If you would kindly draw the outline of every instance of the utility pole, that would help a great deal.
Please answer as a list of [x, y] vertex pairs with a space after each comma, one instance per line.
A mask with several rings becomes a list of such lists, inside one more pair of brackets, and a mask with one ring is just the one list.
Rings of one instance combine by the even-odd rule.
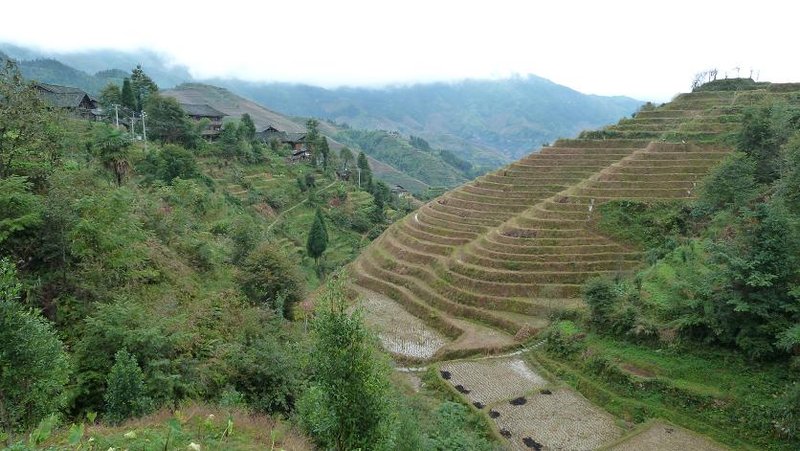
[[115, 110], [115, 125], [118, 130], [119, 128], [119, 113], [118, 109], [119, 105], [115, 103], [113, 106]]
[[357, 167], [358, 177], [358, 184], [359, 190], [361, 187], [361, 168], [359, 167]]
[[147, 143], [146, 126], [146, 122], [145, 120], [147, 116], [147, 113], [143, 111], [141, 114], [142, 120], [143, 131], [144, 147], [144, 152], [147, 153]]
[[136, 139], [135, 128], [135, 114], [133, 111], [131, 114], [131, 128], [130, 130], [132, 141], [135, 141]]

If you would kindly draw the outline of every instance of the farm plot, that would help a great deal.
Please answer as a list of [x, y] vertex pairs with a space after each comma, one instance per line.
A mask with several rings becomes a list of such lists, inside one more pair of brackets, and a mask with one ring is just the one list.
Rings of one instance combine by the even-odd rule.
[[558, 389], [551, 392], [546, 391], [526, 398], [521, 398], [493, 406], [490, 415], [496, 422], [501, 432], [509, 441], [512, 449], [518, 450], [541, 449], [574, 450], [592, 450], [612, 441], [622, 435], [622, 430], [615, 422], [613, 417], [571, 390], [567, 389]]
[[705, 451], [723, 451], [727, 448], [691, 431], [664, 422], [656, 421], [642, 431], [623, 441], [606, 449], [610, 451], [631, 451], [646, 450], [661, 451], [682, 450]]
[[440, 366], [440, 374], [460, 392], [478, 406], [491, 404], [500, 401], [523, 395], [532, 390], [548, 385], [548, 381], [534, 371], [522, 360], [518, 358], [506, 358], [502, 359], [491, 359], [447, 362]]
[[358, 306], [364, 309], [364, 316], [365, 322], [370, 329], [376, 333], [383, 347], [389, 352], [397, 355], [421, 359], [428, 359], [447, 343], [447, 339], [441, 334], [424, 324], [420, 319], [401, 308], [398, 304], [387, 297], [369, 290], [357, 288], [362, 297]]

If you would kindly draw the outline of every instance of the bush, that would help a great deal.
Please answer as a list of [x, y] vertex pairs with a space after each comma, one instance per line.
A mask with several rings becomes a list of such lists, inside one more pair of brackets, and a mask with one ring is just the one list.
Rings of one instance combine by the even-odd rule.
[[578, 333], [577, 326], [571, 321], [561, 321], [552, 325], [547, 331], [545, 337], [547, 340], [545, 348], [548, 353], [555, 355], [559, 357], [568, 358], [576, 355], [585, 349], [585, 344], [583, 340], [583, 335]]
[[113, 424], [118, 424], [127, 419], [145, 414], [150, 407], [150, 400], [145, 396], [144, 376], [134, 356], [123, 349], [118, 351], [115, 355], [115, 362], [107, 377], [107, 388], [104, 397], [106, 409], [105, 419]]
[[298, 409], [302, 423], [315, 437], [322, 447], [340, 450], [351, 449], [375, 449], [388, 448], [394, 433], [393, 404], [390, 393], [389, 369], [379, 360], [370, 340], [370, 336], [359, 315], [348, 313], [343, 276], [334, 277], [318, 299], [316, 315], [313, 323], [314, 339], [310, 361], [313, 365], [312, 385], [299, 402]]
[[753, 159], [741, 152], [737, 152], [730, 155], [705, 178], [700, 190], [700, 197], [697, 205], [711, 211], [718, 211], [724, 209], [732, 209], [737, 211], [746, 206], [757, 194], [757, 188], [755, 178], [756, 165]]
[[[299, 359], [290, 353], [272, 337], [262, 337], [242, 347], [234, 346], [226, 356], [227, 363], [233, 372], [229, 379], [235, 388], [234, 393], [240, 394], [241, 398], [255, 411], [270, 413], [288, 413], [294, 408], [295, 394], [301, 380], [297, 363]], [[228, 391], [222, 393], [230, 400], [239, 398]]]
[[494, 450], [492, 443], [464, 427], [465, 423], [473, 423], [470, 429], [479, 430], [486, 426], [478, 423], [469, 415], [469, 411], [466, 406], [454, 402], [446, 401], [439, 406], [435, 413], [435, 424], [424, 449], [437, 450]]
[[611, 324], [613, 315], [620, 300], [616, 289], [614, 281], [607, 278], [599, 278], [593, 278], [586, 282], [583, 288], [583, 298], [589, 307], [591, 320], [596, 327], [603, 329], [607, 327]]
[[9, 433], [14, 431], [31, 427], [47, 416], [58, 411], [64, 404], [63, 390], [70, 376], [70, 364], [62, 344], [49, 322], [39, 315], [23, 307], [18, 302], [21, 285], [18, 283], [14, 266], [6, 260], [1, 260], [0, 265], [0, 404], [0, 428]]
[[251, 301], [281, 312], [284, 316], [288, 316], [293, 305], [303, 297], [303, 284], [297, 267], [280, 249], [268, 243], [264, 243], [246, 257], [242, 265], [242, 272], [239, 279], [245, 293]]

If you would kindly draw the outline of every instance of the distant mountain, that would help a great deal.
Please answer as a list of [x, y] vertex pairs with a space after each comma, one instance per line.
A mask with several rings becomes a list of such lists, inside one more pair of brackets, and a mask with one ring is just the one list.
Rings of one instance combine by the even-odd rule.
[[[193, 79], [186, 66], [173, 65], [163, 56], [151, 51], [143, 50], [132, 52], [109, 50], [96, 50], [77, 52], [54, 52], [28, 48], [6, 43], [0, 43], [0, 52], [4, 53], [9, 57], [21, 62], [23, 67], [33, 60], [56, 60], [66, 65], [84, 72], [91, 77], [95, 75], [103, 79], [103, 72], [110, 69], [117, 69], [129, 74], [132, 68], [140, 64], [151, 78], [162, 88], [168, 88]], [[94, 93], [98, 91], [87, 89], [90, 87], [71, 84]], [[58, 83], [54, 81], [40, 79], [44, 82]]]
[[[382, 88], [349, 88], [327, 89], [305, 85], [278, 83], [257, 83], [231, 79], [204, 80], [210, 84], [226, 87], [232, 92], [292, 116], [315, 117], [361, 129], [397, 131], [405, 136], [414, 135], [424, 138], [435, 148], [450, 151], [458, 158], [470, 162], [480, 172], [514, 160], [560, 137], [572, 136], [585, 129], [595, 129], [614, 122], [636, 110], [642, 102], [630, 98], [587, 95], [536, 76], [528, 76], [499, 80], [469, 80], [451, 83], [430, 83]], [[163, 88], [170, 88], [184, 82], [194, 81], [186, 67], [173, 65], [161, 55], [148, 51], [124, 52], [107, 50], [65, 53], [47, 52], [0, 43], [0, 51], [20, 60], [25, 74], [46, 82], [75, 85], [95, 94], [110, 78], [100, 70], [117, 69], [128, 73], [137, 64], [142, 64], [146, 72]], [[53, 59], [84, 72], [69, 74], [65, 71], [62, 78], [56, 78]]]
[[436, 147], [457, 151], [461, 157], [474, 163], [492, 166], [521, 157], [542, 145], [561, 137], [573, 136], [582, 130], [597, 128], [616, 121], [634, 112], [643, 102], [625, 97], [609, 97], [586, 95], [539, 77], [528, 76], [501, 80], [469, 80], [453, 83], [433, 83], [375, 89], [361, 88], [327, 89], [305, 85], [276, 83], [268, 84], [251, 83], [232, 80], [214, 80], [214, 84], [225, 86], [254, 100], [290, 114], [325, 118], [357, 128], [394, 130], [423, 137]]

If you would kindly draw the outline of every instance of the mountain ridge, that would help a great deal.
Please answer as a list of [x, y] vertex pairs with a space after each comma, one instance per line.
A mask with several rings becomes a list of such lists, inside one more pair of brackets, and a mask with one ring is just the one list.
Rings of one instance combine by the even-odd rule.
[[[12, 58], [23, 60], [52, 58], [90, 74], [106, 69], [128, 70], [138, 64], [162, 87], [169, 88], [185, 82], [201, 82], [225, 87], [238, 94], [292, 116], [314, 117], [351, 125], [358, 128], [391, 130], [424, 138], [437, 148], [456, 152], [459, 157], [487, 170], [506, 164], [558, 138], [577, 134], [582, 130], [602, 127], [634, 112], [644, 102], [620, 96], [610, 97], [584, 94], [546, 79], [532, 75], [496, 80], [469, 80], [393, 85], [377, 88], [346, 87], [331, 89], [300, 84], [252, 82], [229, 78], [195, 79], [185, 66], [174, 65], [163, 56], [151, 51], [124, 52], [107, 50], [65, 53], [49, 52], [0, 43], [0, 49]], [[57, 84], [59, 80], [42, 80]]]

